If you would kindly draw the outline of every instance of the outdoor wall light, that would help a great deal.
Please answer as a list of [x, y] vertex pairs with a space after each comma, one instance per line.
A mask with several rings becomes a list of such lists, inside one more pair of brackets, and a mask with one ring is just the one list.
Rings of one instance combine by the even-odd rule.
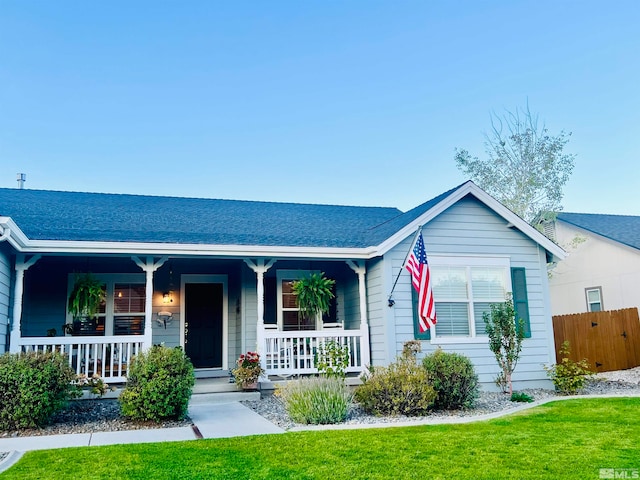
[[163, 298], [162, 303], [165, 304], [169, 304], [173, 302], [173, 299], [170, 291], [168, 291], [163, 293]]
[[164, 326], [166, 330], [167, 326], [171, 324], [173, 319], [173, 315], [171, 312], [167, 311], [158, 311], [156, 321], [160, 326]]

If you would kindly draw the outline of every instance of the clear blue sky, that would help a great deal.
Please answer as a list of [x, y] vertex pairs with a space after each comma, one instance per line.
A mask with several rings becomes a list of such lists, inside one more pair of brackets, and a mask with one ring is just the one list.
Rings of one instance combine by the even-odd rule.
[[455, 147], [465, 148], [477, 156], [484, 156], [483, 133], [489, 129], [490, 114], [530, 104], [552, 133], [573, 132], [566, 151], [577, 154], [575, 171], [565, 190], [565, 211], [640, 215], [640, 1], [628, 1], [288, 1], [223, 2], [215, 1], [60, 1], [0, 0], [0, 187], [17, 187], [16, 172], [27, 173], [27, 188], [280, 201], [412, 207], [466, 180], [453, 161]]

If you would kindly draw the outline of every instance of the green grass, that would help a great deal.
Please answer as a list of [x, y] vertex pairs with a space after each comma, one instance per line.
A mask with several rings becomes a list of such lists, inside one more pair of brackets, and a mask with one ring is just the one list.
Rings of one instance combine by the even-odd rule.
[[80, 478], [263, 479], [380, 479], [384, 478], [479, 479], [598, 479], [600, 468], [640, 469], [640, 397], [557, 401], [500, 419], [469, 424], [330, 431], [297, 432], [277, 435], [167, 443], [61, 449], [28, 453], [0, 479]]

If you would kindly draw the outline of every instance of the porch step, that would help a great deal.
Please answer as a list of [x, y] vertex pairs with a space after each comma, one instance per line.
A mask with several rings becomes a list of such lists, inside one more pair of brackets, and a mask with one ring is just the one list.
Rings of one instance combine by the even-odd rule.
[[245, 392], [236, 390], [232, 392], [202, 393], [192, 395], [189, 403], [190, 405], [213, 404], [227, 403], [237, 401], [243, 401], [260, 400], [261, 393], [258, 391]]
[[260, 391], [250, 392], [240, 391], [235, 383], [229, 383], [229, 376], [222, 378], [218, 378], [196, 379], [190, 404], [200, 404], [223, 403], [246, 400], [260, 400]]
[[235, 392], [239, 391], [237, 385], [229, 382], [229, 377], [216, 378], [196, 379], [193, 389], [193, 394], [225, 393], [230, 392]]

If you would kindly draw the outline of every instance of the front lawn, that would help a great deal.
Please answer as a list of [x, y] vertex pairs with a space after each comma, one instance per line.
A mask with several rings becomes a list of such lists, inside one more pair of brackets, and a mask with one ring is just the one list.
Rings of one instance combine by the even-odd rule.
[[280, 435], [151, 444], [60, 449], [27, 453], [17, 464], [0, 477], [10, 479], [76, 478], [267, 479], [406, 479], [599, 479], [600, 468], [640, 470], [640, 398], [611, 398], [557, 401], [501, 419], [470, 424], [288, 433]]

